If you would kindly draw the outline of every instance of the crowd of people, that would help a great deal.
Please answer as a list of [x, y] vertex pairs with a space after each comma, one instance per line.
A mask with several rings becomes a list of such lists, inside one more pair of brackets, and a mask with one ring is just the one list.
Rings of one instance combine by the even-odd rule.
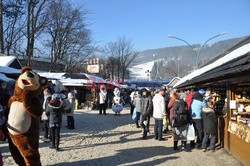
[[[155, 121], [154, 130], [154, 135], [155, 139], [160, 141], [167, 140], [163, 137], [163, 133], [171, 133], [173, 136], [169, 139], [173, 141], [173, 149], [177, 151], [182, 150], [187, 152], [187, 138], [189, 127], [194, 127], [196, 139], [190, 141], [190, 148], [193, 149], [195, 148], [200, 149], [204, 152], [209, 150], [213, 152], [215, 151], [215, 145], [217, 140], [218, 128], [218, 119], [217, 114], [214, 110], [215, 104], [211, 89], [207, 87], [206, 91], [202, 89], [195, 91], [194, 90], [183, 92], [177, 92], [173, 90], [169, 92], [165, 89], [155, 90], [152, 91], [145, 89], [140, 90], [132, 92], [130, 96], [131, 98], [131, 112], [136, 110], [135, 124], [137, 128], [141, 128], [142, 135], [141, 139], [146, 139], [148, 134], [150, 134], [149, 128], [150, 122], [150, 118], [153, 117]], [[182, 146], [178, 147], [178, 141], [181, 141], [181, 145]], [[169, 123], [163, 123], [164, 121]]]
[[[154, 118], [154, 136], [155, 140], [163, 141], [167, 139], [163, 137], [163, 133], [172, 133], [170, 140], [173, 140], [173, 149], [177, 151], [182, 150], [187, 152], [187, 139], [188, 129], [190, 125], [194, 126], [196, 138], [195, 140], [190, 140], [190, 149], [196, 148], [201, 149], [204, 153], [208, 150], [215, 151], [215, 144], [217, 140], [217, 132], [218, 122], [217, 115], [213, 109], [214, 107], [214, 101], [211, 90], [209, 88], [205, 90], [201, 89], [196, 91], [176, 92], [175, 90], [169, 91], [165, 89], [151, 90], [144, 89], [133, 91], [130, 95], [131, 115], [135, 112], [135, 124], [137, 128], [141, 128], [142, 139], [147, 139], [148, 134], [150, 134], [150, 119]], [[63, 115], [67, 116], [67, 129], [75, 129], [74, 120], [75, 101], [74, 92], [63, 93], [55, 92], [48, 87], [43, 90], [43, 109], [44, 111], [41, 118], [43, 124], [44, 142], [51, 142], [50, 148], [55, 149], [59, 152], [60, 136], [60, 131], [62, 123], [62, 117]], [[116, 115], [120, 115], [124, 105], [124, 101], [120, 96], [120, 92], [118, 88], [114, 89], [114, 96], [112, 104], [112, 109]], [[101, 86], [99, 94], [99, 114], [106, 114], [107, 93], [105, 86]], [[0, 126], [4, 120], [4, 116], [2, 114], [2, 107], [0, 107]], [[178, 142], [181, 141], [181, 146], [178, 148]]]
[[48, 87], [44, 89], [44, 94], [43, 109], [44, 111], [42, 115], [41, 120], [43, 122], [44, 138], [44, 142], [51, 142], [51, 144], [50, 148], [59, 151], [60, 135], [60, 130], [62, 122], [62, 116], [65, 115], [67, 116], [67, 126], [65, 126], [69, 129], [75, 129], [74, 121], [74, 117], [75, 103], [74, 94], [70, 91], [67, 95], [67, 99], [64, 94], [60, 93], [53, 93], [53, 95], [51, 91]]

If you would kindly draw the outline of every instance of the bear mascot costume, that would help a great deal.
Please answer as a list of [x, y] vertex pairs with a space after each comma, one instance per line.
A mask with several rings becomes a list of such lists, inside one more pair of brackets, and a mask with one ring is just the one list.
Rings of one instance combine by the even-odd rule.
[[15, 83], [14, 94], [10, 99], [8, 104], [9, 108], [9, 112], [7, 124], [9, 143], [9, 148], [12, 155], [15, 161], [18, 165], [25, 166], [37, 166], [41, 165], [40, 156], [38, 149], [39, 147], [39, 132], [40, 118], [43, 112], [41, 100], [40, 100], [39, 96], [42, 92], [42, 86], [45, 86], [47, 82], [47, 78], [41, 77], [36, 73], [29, 67], [26, 66], [22, 68], [21, 74]]

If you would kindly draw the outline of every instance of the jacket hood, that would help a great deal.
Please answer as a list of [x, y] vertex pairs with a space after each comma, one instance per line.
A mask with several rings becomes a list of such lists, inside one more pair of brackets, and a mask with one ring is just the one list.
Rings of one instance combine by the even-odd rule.
[[62, 102], [61, 101], [56, 99], [57, 100], [51, 100], [48, 105], [50, 107], [54, 109], [58, 109], [62, 106]]
[[52, 96], [49, 92], [48, 94], [44, 95], [44, 99], [45, 99]]
[[100, 91], [102, 94], [106, 94], [107, 93], [106, 89], [100, 89]]
[[197, 90], [193, 95], [193, 99], [200, 100], [198, 101], [203, 101], [203, 97]]
[[210, 108], [206, 107], [204, 107], [203, 110], [204, 113], [207, 113], [214, 112], [214, 110]]
[[157, 93], [157, 95], [156, 93], [154, 97], [156, 98], [160, 98], [163, 97], [161, 94]]
[[142, 96], [139, 94], [137, 94], [136, 98], [140, 98]]

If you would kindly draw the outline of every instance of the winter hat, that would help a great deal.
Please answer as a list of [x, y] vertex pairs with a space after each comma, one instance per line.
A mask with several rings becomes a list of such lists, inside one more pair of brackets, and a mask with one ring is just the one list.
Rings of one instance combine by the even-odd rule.
[[58, 93], [54, 93], [52, 96], [52, 100], [59, 99], [60, 97], [60, 95]]
[[68, 93], [68, 99], [73, 99], [74, 97], [73, 93], [69, 92], [71, 93]]
[[202, 95], [204, 95], [206, 93], [204, 89], [200, 89], [198, 92]]
[[179, 95], [179, 99], [183, 99], [188, 97], [187, 96], [186, 93], [180, 93]]

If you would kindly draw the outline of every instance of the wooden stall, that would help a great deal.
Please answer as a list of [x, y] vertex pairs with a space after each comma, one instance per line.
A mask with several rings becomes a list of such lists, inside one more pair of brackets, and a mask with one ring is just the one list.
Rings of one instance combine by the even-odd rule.
[[[221, 139], [219, 142], [223, 145], [226, 150], [245, 165], [250, 165], [250, 36], [221, 55], [193, 73], [183, 78], [179, 81], [175, 87], [179, 89], [184, 89], [188, 87], [194, 87], [201, 88], [212, 87], [213, 90], [221, 91], [221, 93], [217, 93], [218, 97], [217, 103], [221, 102], [218, 107], [218, 110], [222, 109], [222, 106], [224, 105], [225, 112], [224, 116], [220, 116], [219, 121], [219, 135]], [[223, 104], [224, 97], [226, 100], [226, 104]], [[225, 94], [223, 98], [223, 93]]]

